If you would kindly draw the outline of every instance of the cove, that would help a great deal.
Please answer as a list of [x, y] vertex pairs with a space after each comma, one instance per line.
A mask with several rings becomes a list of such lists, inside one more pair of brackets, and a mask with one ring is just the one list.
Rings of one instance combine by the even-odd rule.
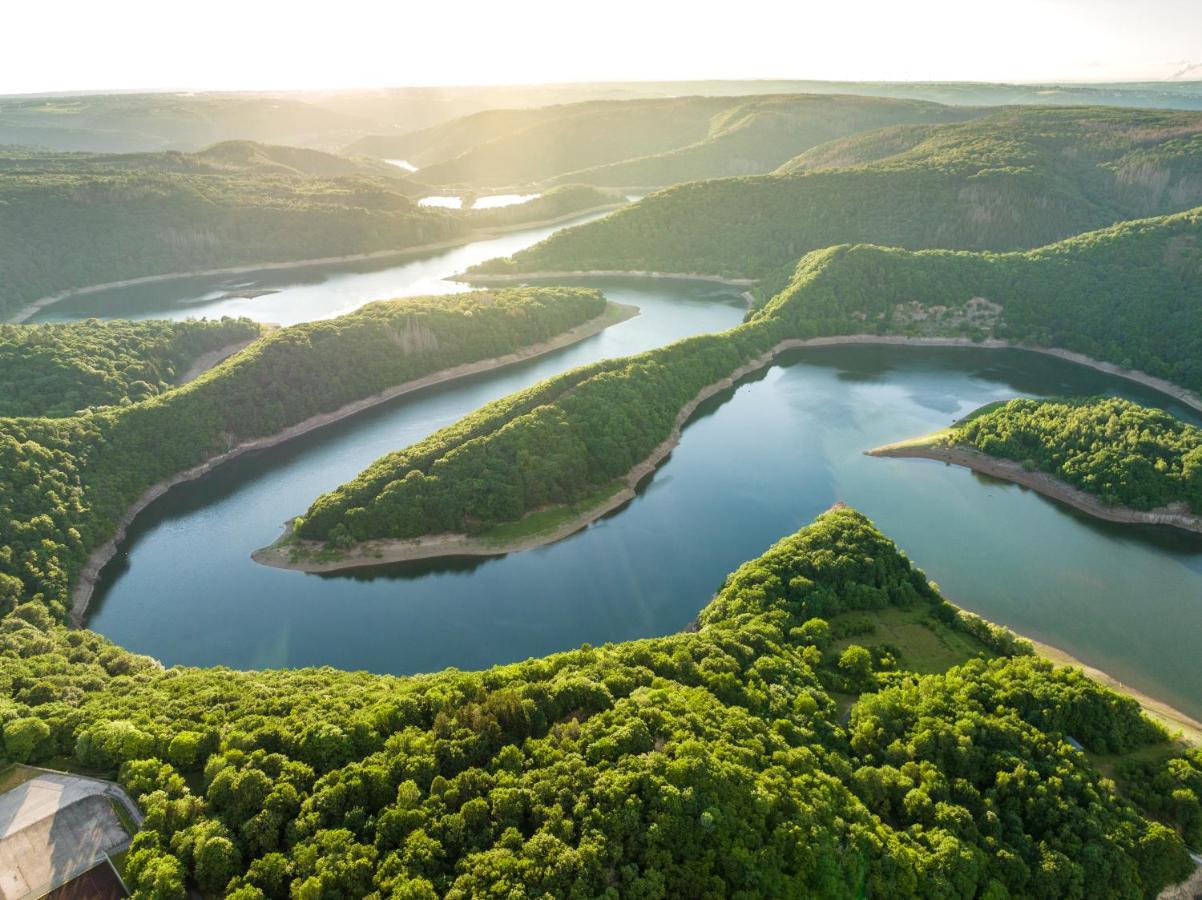
[[1202, 634], [1202, 541], [1194, 535], [1098, 522], [1021, 488], [938, 463], [867, 458], [862, 450], [945, 425], [984, 402], [1018, 395], [1117, 394], [1198, 420], [1166, 398], [1138, 385], [1053, 358], [1007, 350], [851, 346], [798, 350], [703, 405], [684, 432], [682, 443], [625, 508], [558, 544], [500, 558], [419, 562], [317, 575], [257, 567], [248, 554], [277, 535], [282, 521], [386, 451], [413, 441], [494, 396], [584, 359], [666, 342], [691, 329], [712, 331], [741, 312], [695, 283], [605, 283], [613, 299], [642, 306], [645, 314], [558, 356], [428, 392], [234, 463], [166, 495], [134, 523], [123, 554], [101, 576], [90, 626], [127, 647], [175, 663], [247, 667], [317, 665], [400, 673], [481, 667], [577, 646], [668, 633], [686, 626], [730, 571], [838, 500], [869, 514], [960, 605], [1057, 647], [1196, 717], [1202, 714], [1202, 674], [1195, 665], [1197, 635]]

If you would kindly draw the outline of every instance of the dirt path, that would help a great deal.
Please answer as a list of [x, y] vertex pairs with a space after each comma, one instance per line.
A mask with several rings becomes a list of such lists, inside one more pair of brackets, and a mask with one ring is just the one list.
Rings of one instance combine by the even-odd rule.
[[1191, 515], [1186, 508], [1167, 507], [1144, 511], [1118, 506], [1108, 506], [1092, 495], [1047, 473], [1027, 470], [1017, 462], [990, 456], [972, 448], [956, 447], [939, 447], [907, 442], [899, 444], [892, 444], [866, 451], [869, 456], [895, 458], [923, 458], [961, 466], [985, 474], [1028, 487], [1043, 495], [1064, 503], [1095, 517], [1114, 522], [1133, 524], [1166, 525], [1202, 534], [1202, 516]]
[[478, 361], [442, 370], [347, 404], [333, 411], [314, 416], [273, 435], [246, 441], [202, 463], [151, 486], [126, 510], [111, 538], [93, 550], [81, 571], [72, 595], [70, 618], [73, 624], [81, 627], [100, 571], [115, 555], [128, 527], [139, 513], [174, 486], [201, 477], [220, 465], [245, 453], [275, 446], [398, 397], [424, 388], [531, 359], [579, 342], [639, 313], [638, 307], [611, 302], [601, 315], [551, 339], [503, 356]]
[[256, 337], [224, 346], [202, 354], [195, 358], [187, 370], [177, 381], [175, 386], [181, 386], [190, 382], [235, 354], [246, 348], [258, 338]]

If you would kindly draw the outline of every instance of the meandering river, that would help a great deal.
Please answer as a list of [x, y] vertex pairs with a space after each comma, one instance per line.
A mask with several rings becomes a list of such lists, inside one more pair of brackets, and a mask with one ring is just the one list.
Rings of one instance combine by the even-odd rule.
[[[278, 536], [283, 521], [387, 451], [409, 444], [493, 398], [579, 363], [656, 346], [688, 334], [723, 329], [739, 321], [744, 309], [733, 294], [710, 284], [634, 280], [598, 282], [615, 300], [640, 306], [643, 315], [550, 356], [404, 398], [277, 448], [240, 458], [201, 480], [174, 489], [137, 519], [119, 557], [104, 571], [93, 604], [90, 626], [132, 650], [153, 654], [165, 662], [245, 667], [317, 665], [400, 673], [485, 666], [576, 646], [672, 632], [688, 624], [728, 572], [840, 499], [868, 513], [958, 604], [1065, 650], [1196, 717], [1202, 717], [1202, 676], [1197, 644], [1202, 631], [1202, 539], [1174, 531], [1100, 523], [1023, 489], [930, 461], [865, 458], [866, 448], [933, 430], [987, 401], [1019, 395], [1115, 393], [1195, 418], [1164, 397], [1134, 384], [1052, 358], [1014, 351], [857, 346], [801, 350], [704, 405], [684, 432], [682, 443], [627, 507], [559, 544], [501, 558], [402, 564], [322, 576], [259, 567], [248, 554]], [[272, 274], [281, 292], [246, 301], [211, 299], [180, 305], [221, 290], [213, 280], [108, 293], [107, 314], [247, 314], [288, 322], [336, 314], [375, 297], [460, 289], [444, 277], [471, 261], [513, 250], [528, 234], [493, 240], [391, 268], [322, 270], [320, 283], [295, 284], [296, 271]], [[89, 295], [69, 310], [54, 306], [57, 316], [95, 314], [104, 295]]]

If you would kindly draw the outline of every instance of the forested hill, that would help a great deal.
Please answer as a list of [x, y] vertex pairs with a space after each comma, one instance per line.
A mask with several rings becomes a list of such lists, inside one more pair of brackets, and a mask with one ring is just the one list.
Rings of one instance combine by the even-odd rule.
[[[67, 753], [88, 770], [116, 774], [147, 814], [126, 861], [126, 878], [139, 895], [183, 899], [187, 886], [244, 900], [284, 897], [703, 896], [1145, 898], [1192, 870], [1183, 841], [1202, 837], [1195, 796], [1202, 788], [1202, 756], [1178, 754], [1134, 704], [1070, 669], [1053, 669], [1003, 631], [957, 614], [893, 545], [856, 511], [831, 511], [735, 572], [702, 612], [698, 631], [579, 650], [486, 670], [396, 678], [328, 669], [260, 672], [159, 667], [88, 632], [66, 632], [35, 605], [24, 605], [0, 624], [0, 713], [6, 757], [39, 763]], [[876, 616], [904, 617], [956, 649], [951, 669], [874, 637]], [[1068, 737], [1116, 761], [1106, 779]]]
[[957, 122], [982, 113], [968, 108], [953, 108], [919, 101], [831, 95], [771, 95], [747, 97], [705, 97], [593, 102], [532, 109], [487, 111], [399, 137], [368, 138], [351, 145], [348, 152], [403, 159], [421, 167], [418, 176], [425, 183], [489, 188], [553, 182], [570, 182], [619, 187], [655, 187], [698, 179], [769, 172], [810, 147], [855, 132], [904, 123]]
[[420, 207], [408, 198], [405, 182], [392, 178], [291, 176], [224, 166], [220, 173], [143, 169], [114, 169], [79, 172], [52, 171], [25, 171], [0, 177], [0, 315], [11, 314], [25, 303], [75, 288], [147, 276], [402, 249], [464, 236], [470, 229], [465, 220], [451, 211]]
[[1202, 208], [1174, 215], [1131, 221], [1029, 251], [1009, 253], [975, 253], [939, 250], [911, 251], [858, 244], [818, 251], [800, 260], [789, 286], [754, 316], [787, 317], [795, 330], [821, 334], [874, 333], [925, 336], [989, 337], [1074, 351], [1127, 368], [1133, 368], [1199, 392], [1202, 387], [1202, 217]]
[[135, 402], [163, 392], [173, 386], [200, 355], [258, 337], [261, 326], [249, 320], [224, 318], [217, 321], [90, 321], [65, 324], [16, 325], [0, 324], [0, 416], [65, 416], [89, 407]]
[[122, 516], [147, 488], [252, 440], [268, 436], [400, 384], [452, 367], [505, 355], [542, 342], [602, 315], [606, 300], [596, 291], [560, 288], [525, 288], [375, 302], [345, 316], [278, 329], [191, 383], [133, 404], [92, 409], [66, 418], [0, 418], [0, 525], [0, 615], [22, 600], [33, 600], [64, 616], [70, 593], [90, 552], [112, 536]]
[[1202, 114], [1092, 108], [1007, 109], [984, 118], [911, 134], [920, 139], [913, 147], [865, 165], [792, 174], [723, 179], [680, 185], [654, 194], [603, 221], [562, 232], [510, 259], [487, 262], [479, 271], [650, 270], [766, 278], [771, 292], [784, 283], [783, 275], [803, 253], [834, 244], [868, 242], [892, 246], [1006, 250], [1034, 247], [1131, 218], [1181, 210], [1202, 203]]
[[987, 454], [1017, 462], [1034, 471], [1043, 471], [1107, 502], [1142, 511], [1179, 504], [1195, 514], [1202, 514], [1202, 429], [1179, 420], [1162, 410], [1147, 408], [1115, 397], [1078, 400], [1015, 400], [983, 409], [937, 437], [940, 445], [969, 447]]
[[0, 148], [0, 174], [102, 174], [164, 172], [202, 175], [225, 175], [234, 174], [295, 177], [337, 177], [358, 175], [385, 178], [398, 190], [416, 193], [426, 190], [420, 185], [411, 183], [408, 173], [396, 166], [370, 157], [351, 157], [302, 148], [238, 140], [217, 143], [195, 152], [166, 151], [113, 154], [75, 152], [71, 153], [23, 148]]

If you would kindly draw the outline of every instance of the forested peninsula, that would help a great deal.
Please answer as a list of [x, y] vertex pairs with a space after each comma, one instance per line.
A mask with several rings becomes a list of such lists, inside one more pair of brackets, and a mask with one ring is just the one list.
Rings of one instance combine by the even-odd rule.
[[1115, 398], [1088, 399], [1040, 400], [1018, 399], [981, 408], [952, 427], [925, 437], [896, 443], [870, 451], [872, 455], [891, 457], [922, 457], [960, 464], [1023, 484], [1099, 517], [1116, 521], [1171, 525], [1202, 533], [1202, 430], [1165, 412]]
[[[759, 896], [933, 896], [1150, 897], [1193, 869], [1184, 844], [1202, 839], [1202, 755], [1177, 746], [1130, 701], [1091, 681], [1076, 669], [1053, 667], [1004, 630], [957, 612], [867, 519], [850, 509], [835, 509], [732, 574], [688, 633], [578, 650], [487, 670], [398, 678], [326, 669], [258, 672], [160, 667], [89, 632], [65, 630], [37, 603], [25, 603], [0, 623], [0, 673], [13, 688], [4, 708], [4, 751], [12, 759], [46, 763], [65, 753], [90, 770], [117, 774], [147, 813], [125, 865], [130, 886], [156, 896], [182, 899], [186, 884], [241, 899], [292, 896], [470, 897], [513, 893], [690, 896], [738, 892]], [[1105, 778], [1093, 760], [1110, 760]]]
[[77, 415], [55, 418], [0, 418], [0, 466], [9, 476], [0, 481], [0, 510], [6, 523], [5, 544], [0, 550], [0, 610], [29, 600], [47, 607], [56, 618], [65, 615], [75, 592], [77, 614], [88, 597], [93, 578], [131, 514], [178, 480], [193, 477], [232, 456], [320, 425], [416, 387], [512, 361], [580, 339], [634, 311], [609, 305], [597, 291], [546, 287], [375, 302], [345, 316], [276, 330], [189, 384], [137, 402], [85, 409]]
[[1202, 212], [1194, 212], [1128, 223], [1025, 253], [989, 254], [942, 251], [913, 252], [861, 245], [817, 251], [800, 260], [790, 285], [729, 332], [694, 337], [643, 354], [576, 369], [487, 406], [416, 445], [381, 458], [352, 481], [320, 497], [292, 525], [292, 541], [268, 557], [298, 567], [332, 568], [340, 555], [350, 564], [463, 552], [465, 536], [484, 540], [472, 552], [504, 551], [515, 537], [521, 546], [565, 536], [565, 521], [582, 526], [609, 508], [642, 466], [665, 455], [697, 396], [772, 361], [778, 352], [812, 342], [925, 340], [1066, 349], [1128, 369], [1137, 369], [1197, 391], [1202, 385], [1202, 363], [1192, 349], [1202, 343], [1202, 304], [1197, 303], [1202, 259], [1197, 243]]

